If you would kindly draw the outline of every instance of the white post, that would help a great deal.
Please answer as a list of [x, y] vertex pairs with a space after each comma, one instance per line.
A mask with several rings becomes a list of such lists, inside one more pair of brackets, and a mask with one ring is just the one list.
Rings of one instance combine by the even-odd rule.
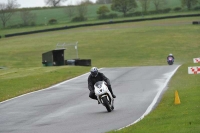
[[76, 54], [78, 60], [78, 42], [76, 42], [75, 48], [76, 50]]

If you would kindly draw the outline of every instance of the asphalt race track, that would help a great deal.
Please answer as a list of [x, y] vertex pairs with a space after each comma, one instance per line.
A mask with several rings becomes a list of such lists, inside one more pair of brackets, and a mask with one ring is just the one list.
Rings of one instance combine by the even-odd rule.
[[160, 97], [166, 88], [168, 82], [179, 66], [177, 65], [170, 66], [157, 66], [135, 67], [109, 68], [104, 68], [100, 70], [102, 72], [110, 79], [114, 92], [117, 97], [115, 100], [115, 111], [108, 113], [105, 107], [101, 105], [98, 105], [97, 101], [93, 100], [89, 98], [89, 91], [87, 87], [87, 81], [88, 73], [67, 81], [61, 83], [46, 89], [25, 95], [0, 103], [0, 133], [101, 133], [122, 128], [137, 121], [149, 112], [157, 103]]

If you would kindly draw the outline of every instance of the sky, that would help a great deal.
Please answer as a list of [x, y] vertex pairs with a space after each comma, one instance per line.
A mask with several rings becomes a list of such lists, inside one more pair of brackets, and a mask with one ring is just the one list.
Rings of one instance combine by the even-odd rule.
[[[16, 0], [19, 5], [20, 3], [20, 8], [29, 7], [41, 7], [46, 6], [44, 1], [46, 0]], [[62, 3], [62, 5], [68, 5], [68, 4], [72, 5], [73, 4], [74, 5], [81, 1], [84, 1], [82, 0], [67, 0], [67, 1]], [[0, 3], [7, 3], [7, 0], [0, 0]], [[96, 2], [96, 0], [95, 0], [91, 0], [89, 1]]]

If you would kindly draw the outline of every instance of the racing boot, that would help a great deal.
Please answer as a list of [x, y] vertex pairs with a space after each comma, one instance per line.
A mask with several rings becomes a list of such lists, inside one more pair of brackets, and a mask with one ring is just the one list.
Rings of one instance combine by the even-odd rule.
[[113, 93], [112, 96], [113, 98], [117, 98], [116, 97]]

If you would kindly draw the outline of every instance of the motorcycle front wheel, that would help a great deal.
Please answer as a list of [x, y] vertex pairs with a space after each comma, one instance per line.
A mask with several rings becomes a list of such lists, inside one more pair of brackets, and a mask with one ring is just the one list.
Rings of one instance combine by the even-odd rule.
[[108, 112], [111, 112], [112, 110], [108, 101], [107, 97], [106, 96], [102, 98], [104, 106], [105, 106]]

